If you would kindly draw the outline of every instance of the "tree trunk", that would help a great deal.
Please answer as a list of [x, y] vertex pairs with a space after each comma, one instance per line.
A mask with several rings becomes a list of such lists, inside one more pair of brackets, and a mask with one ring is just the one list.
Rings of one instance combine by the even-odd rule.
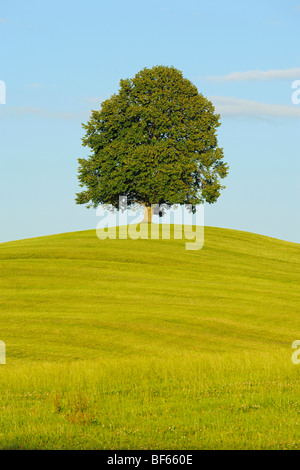
[[152, 220], [153, 210], [151, 206], [143, 206], [145, 207], [144, 218], [142, 222], [143, 223], [151, 223]]

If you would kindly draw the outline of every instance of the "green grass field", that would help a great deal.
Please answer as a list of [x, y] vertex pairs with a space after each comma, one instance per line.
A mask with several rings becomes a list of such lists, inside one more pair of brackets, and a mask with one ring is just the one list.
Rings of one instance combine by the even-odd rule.
[[300, 338], [300, 245], [239, 231], [205, 227], [205, 244], [201, 251], [186, 251], [184, 240], [99, 240], [94, 230], [0, 244], [1, 288], [0, 339], [7, 344], [7, 364], [0, 367], [0, 449], [299, 449], [300, 397], [300, 367], [292, 363], [292, 342]]

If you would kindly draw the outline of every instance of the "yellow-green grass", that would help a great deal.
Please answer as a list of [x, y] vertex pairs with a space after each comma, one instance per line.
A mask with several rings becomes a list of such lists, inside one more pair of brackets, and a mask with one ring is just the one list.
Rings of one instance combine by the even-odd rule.
[[0, 290], [0, 338], [7, 346], [7, 364], [0, 366], [0, 448], [23, 449], [259, 449], [299, 449], [300, 397], [300, 367], [292, 363], [292, 342], [300, 337], [300, 245], [243, 232], [205, 226], [205, 242], [202, 250], [186, 251], [184, 240], [99, 240], [94, 230], [0, 244], [1, 285]]

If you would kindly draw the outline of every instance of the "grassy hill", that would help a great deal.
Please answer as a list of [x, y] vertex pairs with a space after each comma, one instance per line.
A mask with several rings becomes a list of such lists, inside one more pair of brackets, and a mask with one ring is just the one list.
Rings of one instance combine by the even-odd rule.
[[0, 448], [148, 448], [177, 449], [204, 448], [299, 448], [299, 379], [300, 367], [291, 363], [291, 343], [300, 337], [300, 245], [243, 232], [206, 227], [204, 249], [197, 251], [186, 251], [184, 240], [99, 240], [94, 231], [77, 232], [0, 244], [0, 338], [7, 346], [7, 365], [0, 367]]

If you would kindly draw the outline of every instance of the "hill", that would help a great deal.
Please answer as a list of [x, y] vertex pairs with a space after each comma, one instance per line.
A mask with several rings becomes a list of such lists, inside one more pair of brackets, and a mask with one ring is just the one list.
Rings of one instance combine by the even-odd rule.
[[0, 382], [3, 395], [0, 422], [0, 448], [298, 448], [299, 392], [299, 369], [291, 361], [293, 340], [299, 339], [300, 327], [300, 245], [235, 230], [206, 227], [204, 248], [196, 252], [184, 250], [184, 240], [99, 240], [93, 231], [70, 233], [0, 244], [1, 299], [0, 338], [7, 346], [7, 365], [0, 368]]

